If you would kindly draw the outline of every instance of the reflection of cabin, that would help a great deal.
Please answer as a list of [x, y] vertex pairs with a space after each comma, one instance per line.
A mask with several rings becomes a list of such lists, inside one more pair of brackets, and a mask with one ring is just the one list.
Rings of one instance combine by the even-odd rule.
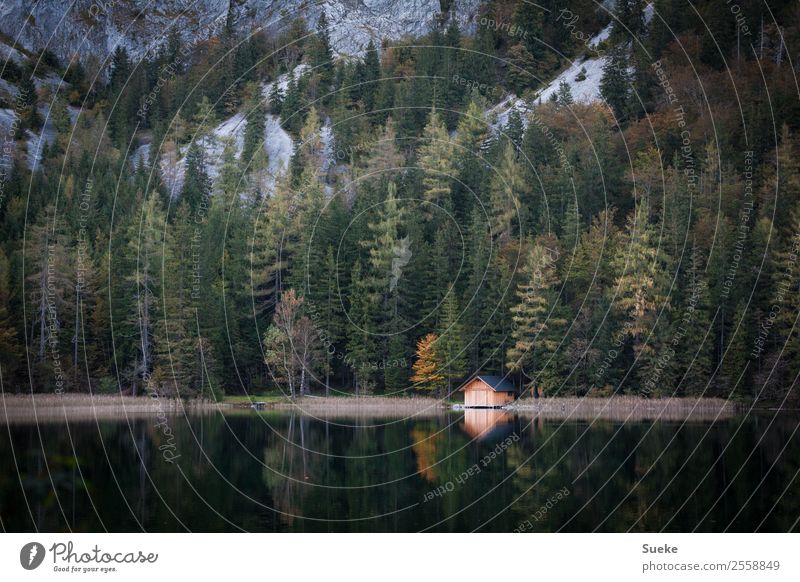
[[469, 408], [464, 411], [464, 419], [463, 428], [470, 437], [478, 441], [500, 439], [504, 438], [513, 431], [513, 419], [512, 415], [503, 410], [490, 409], [486, 408]]
[[464, 407], [491, 407], [489, 408], [501, 407], [514, 401], [516, 397], [517, 393], [516, 387], [510, 382], [501, 376], [485, 375], [476, 375], [469, 379], [459, 390], [464, 392]]

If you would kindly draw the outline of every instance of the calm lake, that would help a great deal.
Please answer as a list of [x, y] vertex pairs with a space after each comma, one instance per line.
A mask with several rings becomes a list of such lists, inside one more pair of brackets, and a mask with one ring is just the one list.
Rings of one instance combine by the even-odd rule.
[[0, 427], [0, 522], [5, 531], [348, 531], [352, 532], [419, 531], [787, 531], [797, 529], [800, 512], [800, 439], [796, 433], [798, 416], [765, 414], [708, 422], [640, 422], [548, 420], [493, 411], [471, 411], [410, 418], [337, 417], [325, 420], [299, 414], [243, 410], [157, 418], [31, 422], [16, 422]]

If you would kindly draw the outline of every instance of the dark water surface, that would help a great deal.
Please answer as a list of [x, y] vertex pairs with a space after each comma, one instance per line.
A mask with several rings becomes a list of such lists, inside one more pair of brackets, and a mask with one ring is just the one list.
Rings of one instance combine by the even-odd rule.
[[0, 427], [0, 518], [5, 531], [381, 531], [629, 531], [797, 531], [800, 514], [800, 441], [796, 416], [759, 415], [716, 422], [666, 422], [560, 421], [495, 413], [465, 414], [461, 412], [425, 418], [337, 418], [326, 421], [303, 415], [247, 412], [170, 417], [162, 423], [156, 418], [13, 424]]

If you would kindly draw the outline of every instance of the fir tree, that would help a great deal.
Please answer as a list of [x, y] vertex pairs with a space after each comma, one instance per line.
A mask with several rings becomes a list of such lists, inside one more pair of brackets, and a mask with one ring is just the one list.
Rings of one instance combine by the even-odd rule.
[[565, 107], [571, 106], [574, 102], [570, 86], [566, 81], [562, 79], [559, 84], [558, 89], [556, 93], [559, 106]]

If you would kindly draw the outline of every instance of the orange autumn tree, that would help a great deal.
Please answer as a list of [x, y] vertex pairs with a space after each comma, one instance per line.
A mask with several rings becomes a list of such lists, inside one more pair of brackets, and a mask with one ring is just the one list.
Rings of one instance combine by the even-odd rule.
[[411, 381], [421, 389], [432, 391], [439, 391], [443, 390], [446, 384], [444, 375], [442, 374], [435, 348], [438, 337], [435, 333], [429, 333], [417, 342], [416, 354], [417, 358], [412, 368], [414, 372]]

